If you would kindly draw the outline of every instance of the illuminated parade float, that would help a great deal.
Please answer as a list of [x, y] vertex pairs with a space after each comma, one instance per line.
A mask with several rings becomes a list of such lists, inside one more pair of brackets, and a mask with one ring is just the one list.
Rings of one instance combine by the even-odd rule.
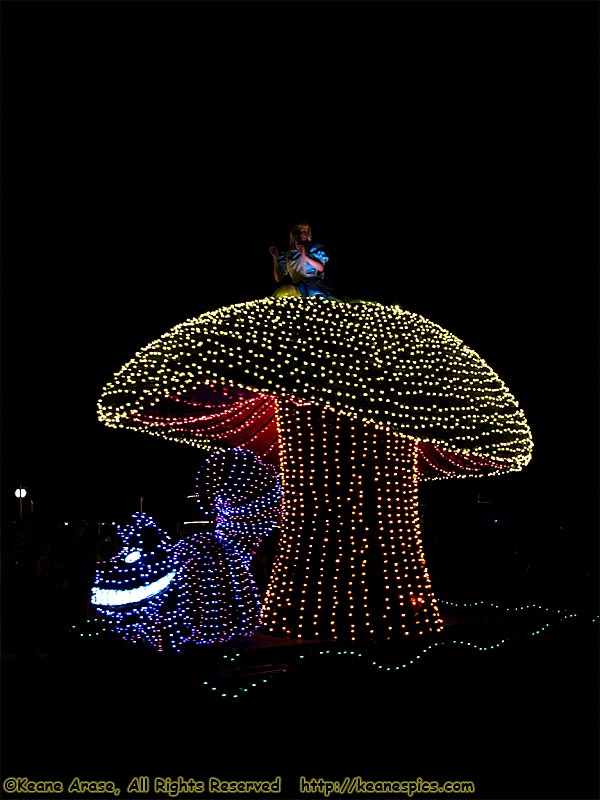
[[[96, 610], [107, 618], [117, 620], [125, 637], [146, 613], [145, 604], [168, 611], [151, 613], [154, 640], [165, 646], [167, 627], [192, 642], [220, 641], [261, 632], [297, 640], [385, 641], [442, 631], [443, 623], [425, 562], [418, 503], [420, 481], [495, 475], [521, 470], [531, 459], [533, 443], [524, 412], [499, 377], [478, 354], [442, 327], [401, 307], [372, 302], [282, 296], [265, 298], [213, 310], [177, 325], [139, 351], [103, 389], [98, 405], [99, 420], [110, 427], [131, 429], [207, 451], [206, 466], [198, 480], [208, 481], [217, 522], [212, 533], [172, 546], [157, 568], [147, 572], [131, 570], [146, 551], [139, 543], [139, 518], [125, 533], [123, 550], [99, 568], [93, 598]], [[249, 567], [249, 556], [276, 525], [279, 537], [266, 593], [259, 601]], [[158, 590], [149, 600], [138, 582]], [[172, 596], [166, 606], [160, 596], [170, 590]]]

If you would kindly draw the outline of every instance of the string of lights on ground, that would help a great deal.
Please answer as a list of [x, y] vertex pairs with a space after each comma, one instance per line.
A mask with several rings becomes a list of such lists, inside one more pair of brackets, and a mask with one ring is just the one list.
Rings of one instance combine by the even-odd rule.
[[[371, 671], [390, 674], [420, 668], [436, 653], [449, 654], [453, 651], [466, 650], [484, 655], [501, 650], [512, 643], [554, 634], [559, 627], [574, 624], [580, 626], [599, 625], [600, 616], [586, 612], [552, 608], [536, 604], [527, 604], [510, 607], [488, 601], [464, 602], [439, 601], [449, 612], [499, 614], [506, 622], [501, 633], [488, 616], [483, 636], [481, 626], [477, 632], [458, 637], [451, 635], [426, 643], [416, 641], [413, 647], [404, 642], [399, 648], [379, 647], [375, 644], [360, 647], [334, 642], [324, 644], [308, 643], [300, 647], [293, 644], [280, 649], [285, 650], [284, 661], [273, 659], [273, 650], [269, 651], [268, 663], [264, 663], [260, 648], [249, 650], [247, 641], [234, 642], [224, 649], [210, 645], [197, 651], [198, 675], [205, 674], [196, 684], [196, 688], [219, 701], [238, 701], [275, 683], [285, 681], [291, 672], [300, 674], [303, 667], [314, 661], [324, 662], [340, 658], [354, 662], [359, 662]], [[112, 630], [99, 618], [74, 631], [80, 639], [101, 639], [111, 636]]]

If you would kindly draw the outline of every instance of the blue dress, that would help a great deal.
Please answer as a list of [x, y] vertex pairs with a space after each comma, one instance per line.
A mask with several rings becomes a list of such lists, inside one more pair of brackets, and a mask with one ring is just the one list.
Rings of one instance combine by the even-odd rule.
[[[280, 283], [288, 282], [294, 285], [304, 297], [317, 296], [332, 297], [332, 290], [323, 280], [323, 273], [319, 273], [316, 268], [301, 259], [299, 250], [289, 250], [279, 254], [278, 259], [278, 265], [280, 270], [284, 275]], [[307, 255], [312, 259], [317, 260], [325, 266], [329, 258], [321, 243], [310, 243], [307, 248]]]

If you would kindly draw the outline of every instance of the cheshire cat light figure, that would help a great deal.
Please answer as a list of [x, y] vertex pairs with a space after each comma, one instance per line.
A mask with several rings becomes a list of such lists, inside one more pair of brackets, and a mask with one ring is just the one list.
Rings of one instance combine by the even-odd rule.
[[349, 302], [319, 298], [270, 297], [209, 311], [174, 327], [139, 351], [105, 387], [98, 402], [98, 418], [108, 426], [132, 429], [202, 449], [244, 448], [277, 469], [283, 488], [281, 533], [260, 618], [263, 633], [295, 639], [388, 641], [406, 636], [441, 632], [443, 623], [428, 573], [420, 531], [418, 489], [420, 481], [509, 473], [523, 468], [531, 460], [533, 441], [523, 411], [497, 374], [472, 349], [439, 325], [399, 307], [370, 302]]
[[149, 515], [138, 513], [133, 515], [130, 524], [116, 529], [122, 543], [119, 552], [97, 566], [91, 600], [96, 616], [104, 620], [109, 628], [128, 642], [140, 642], [157, 650], [180, 652], [186, 646], [245, 638], [258, 628], [261, 605], [258, 591], [250, 569], [252, 557], [264, 536], [268, 535], [279, 520], [281, 505], [281, 487], [274, 468], [264, 464], [249, 452], [233, 450], [213, 454], [206, 459], [197, 475], [204, 511], [215, 515], [215, 526], [210, 532], [201, 532], [176, 540], [159, 529]]

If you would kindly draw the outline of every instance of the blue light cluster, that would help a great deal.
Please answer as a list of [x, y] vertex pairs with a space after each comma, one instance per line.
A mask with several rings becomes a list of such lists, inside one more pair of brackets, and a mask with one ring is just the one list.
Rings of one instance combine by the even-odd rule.
[[197, 503], [202, 511], [215, 514], [215, 535], [221, 540], [235, 545], [248, 570], [251, 560], [261, 542], [279, 525], [282, 508], [282, 486], [275, 469], [258, 458], [250, 451], [233, 448], [224, 452], [216, 452], [207, 457], [197, 475]]
[[274, 469], [263, 464], [248, 452], [228, 451], [209, 455], [198, 474], [200, 503], [216, 512], [216, 523], [213, 531], [195, 533], [178, 541], [158, 528], [150, 516], [142, 512], [135, 513], [128, 525], [116, 527], [122, 543], [118, 553], [97, 566], [91, 600], [95, 616], [104, 620], [110, 629], [126, 641], [142, 643], [159, 651], [180, 651], [188, 645], [206, 644], [246, 638], [258, 628], [261, 605], [260, 598], [251, 570], [251, 559], [262, 538], [277, 524], [281, 508], [281, 486]]

